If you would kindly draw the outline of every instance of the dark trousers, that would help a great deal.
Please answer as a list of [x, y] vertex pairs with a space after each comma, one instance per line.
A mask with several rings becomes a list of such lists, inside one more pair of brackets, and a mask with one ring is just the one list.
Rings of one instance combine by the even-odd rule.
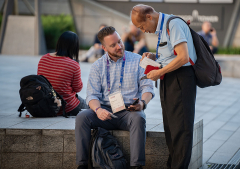
[[169, 151], [169, 156], [167, 164], [167, 168], [178, 169], [187, 169], [190, 162], [191, 156], [193, 136], [193, 132], [195, 111], [196, 89], [196, 78], [192, 66], [186, 66], [178, 69], [172, 72], [166, 74], [164, 78], [160, 83], [160, 94], [163, 116], [164, 127], [166, 140]]
[[[89, 144], [91, 137], [91, 129], [99, 127], [109, 130], [124, 130], [129, 131], [130, 135], [130, 165], [133, 166], [145, 165], [145, 153], [146, 131], [146, 126], [145, 113], [142, 111], [131, 111], [133, 112], [126, 111], [122, 111], [114, 114], [119, 118], [113, 118], [110, 120], [103, 121], [99, 119], [94, 111], [90, 109], [88, 109], [79, 113], [76, 118], [75, 130], [76, 150], [76, 161], [77, 165], [87, 165], [88, 161], [88, 154]], [[106, 109], [110, 112], [112, 112], [110, 107], [102, 106], [102, 108]]]
[[85, 99], [84, 99], [81, 97], [77, 95], [76, 96], [80, 102], [78, 106], [71, 111], [66, 113], [68, 114], [67, 115], [71, 116], [75, 116], [83, 109], [89, 109], [89, 107], [86, 103]]

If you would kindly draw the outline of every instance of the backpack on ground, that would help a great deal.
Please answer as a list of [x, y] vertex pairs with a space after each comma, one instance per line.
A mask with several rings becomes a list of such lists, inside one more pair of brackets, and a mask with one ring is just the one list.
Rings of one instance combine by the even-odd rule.
[[20, 88], [19, 92], [22, 103], [18, 109], [19, 115], [20, 118], [22, 113], [25, 109], [26, 110], [34, 117], [55, 117], [59, 111], [61, 106], [62, 106], [64, 116], [67, 117], [65, 111], [65, 106], [66, 102], [64, 100], [61, 95], [60, 95], [55, 91], [50, 83], [44, 76], [40, 75], [30, 75], [22, 78], [20, 82]]
[[99, 127], [95, 129], [94, 128], [89, 148], [88, 169], [96, 168], [107, 169], [123, 169], [127, 168], [127, 163], [125, 159], [122, 151], [115, 137], [110, 134], [110, 132], [102, 128]]
[[167, 31], [169, 36], [170, 36], [169, 29], [169, 25], [170, 21], [176, 18], [178, 18], [184, 21], [188, 26], [190, 30], [192, 37], [194, 46], [196, 51], [197, 59], [196, 63], [193, 62], [190, 57], [190, 62], [194, 69], [197, 81], [197, 86], [201, 88], [218, 85], [220, 84], [222, 80], [221, 69], [218, 63], [215, 59], [212, 52], [209, 47], [208, 43], [204, 40], [202, 36], [201, 36], [189, 27], [190, 22], [189, 24], [181, 18], [176, 16], [173, 16], [168, 19], [166, 26]]

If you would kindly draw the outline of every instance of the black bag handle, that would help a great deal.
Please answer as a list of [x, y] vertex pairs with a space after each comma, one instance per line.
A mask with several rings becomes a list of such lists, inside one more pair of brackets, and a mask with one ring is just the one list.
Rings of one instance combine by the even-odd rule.
[[[169, 18], [167, 22], [166, 27], [168, 34], [170, 37], [169, 25], [170, 21], [177, 18], [180, 19], [185, 22], [188, 26], [190, 30], [192, 36], [192, 31], [193, 31], [189, 25], [190, 25], [190, 21], [189, 23], [184, 20], [183, 18], [177, 16], [173, 16]], [[208, 44], [203, 38], [203, 37], [195, 32], [197, 34], [204, 44], [208, 51], [209, 52], [211, 53], [212, 57], [214, 57], [210, 48]]]
[[22, 103], [19, 107], [18, 111], [19, 113], [19, 117], [21, 117], [22, 113], [22, 112], [26, 110], [25, 105]]
[[166, 25], [166, 29], [169, 30], [169, 25], [170, 21], [177, 18], [183, 20], [189, 27], [189, 25], [185, 20], [180, 17], [176, 16], [173, 16], [169, 18]]

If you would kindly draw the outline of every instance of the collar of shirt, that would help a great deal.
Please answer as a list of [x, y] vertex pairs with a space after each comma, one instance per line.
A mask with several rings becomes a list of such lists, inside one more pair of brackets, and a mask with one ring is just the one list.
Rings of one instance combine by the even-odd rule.
[[155, 33], [157, 36], [159, 34], [160, 30], [161, 22], [162, 18], [162, 14], [163, 13], [159, 12], [159, 16], [158, 23]]

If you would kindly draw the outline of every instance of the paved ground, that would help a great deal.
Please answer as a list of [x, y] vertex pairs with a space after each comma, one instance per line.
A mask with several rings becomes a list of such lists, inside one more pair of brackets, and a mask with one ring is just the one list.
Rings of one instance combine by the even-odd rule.
[[[221, 85], [215, 87], [211, 87], [203, 89], [198, 88], [197, 94], [195, 122], [197, 122], [202, 119], [204, 123], [204, 131], [203, 160], [204, 168], [206, 168], [206, 162], [211, 163], [227, 163], [240, 147], [240, 79], [228, 78], [223, 78], [223, 81]], [[0, 55], [0, 107], [1, 105], [0, 114], [0, 128], [47, 128], [56, 129], [54, 128], [70, 129], [74, 129], [74, 117], [66, 123], [65, 118], [53, 118], [46, 119], [44, 123], [42, 123], [38, 126], [35, 125], [39, 119], [33, 118], [28, 119], [23, 117], [21, 118], [18, 117], [17, 109], [20, 104], [20, 101], [18, 92], [20, 87], [19, 84], [21, 77], [31, 74], [36, 74], [37, 70], [37, 64], [40, 58], [41, 57], [11, 56], [6, 56]], [[161, 108], [158, 89], [155, 89], [156, 97], [150, 102], [146, 111], [147, 119], [147, 131], [163, 131]], [[82, 78], [84, 85], [83, 89], [79, 94], [85, 98], [86, 96], [86, 87], [89, 71], [91, 64], [87, 63], [80, 63], [82, 71]]]

